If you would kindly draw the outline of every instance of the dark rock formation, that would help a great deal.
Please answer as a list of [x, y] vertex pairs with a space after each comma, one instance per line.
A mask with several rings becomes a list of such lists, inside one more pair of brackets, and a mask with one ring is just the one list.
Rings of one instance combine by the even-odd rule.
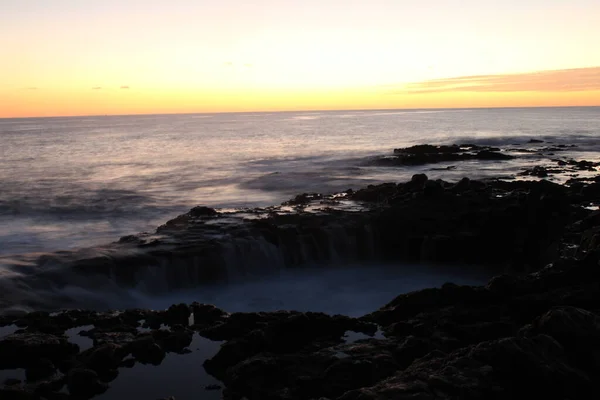
[[[303, 194], [290, 201], [298, 212], [282, 207], [216, 213], [201, 207], [175, 218], [151, 233], [128, 237], [102, 249], [101, 255], [82, 258], [66, 252], [47, 256], [39, 262], [60, 262], [64, 267], [44, 270], [22, 284], [32, 290], [55, 290], [76, 281], [94, 285], [108, 281], [122, 287], [134, 287], [142, 281], [149, 292], [158, 293], [213, 282], [225, 282], [243, 278], [247, 271], [257, 274], [269, 274], [272, 268], [292, 267], [312, 263], [371, 261], [492, 264], [523, 270], [534, 270], [553, 260], [559, 250], [565, 226], [583, 217], [581, 207], [597, 201], [600, 195], [600, 183], [593, 180], [573, 180], [567, 186], [535, 181], [472, 180], [465, 178], [457, 182], [429, 179], [425, 174], [416, 174], [409, 182], [381, 184], [329, 196]], [[67, 328], [91, 318], [84, 312], [75, 312], [49, 324], [47, 314], [39, 313], [22, 322], [29, 330], [60, 335]], [[413, 148], [414, 154], [428, 154], [434, 148], [444, 155], [467, 154], [465, 149], [496, 153], [496, 149], [472, 145], [456, 146], [437, 146], [423, 145]], [[116, 316], [128, 327], [132, 319], [145, 319], [149, 327], [156, 329], [157, 314], [137, 310], [136, 314]], [[190, 312], [185, 306], [167, 311], [170, 322], [185, 325]], [[554, 173], [544, 166], [533, 170], [534, 176]], [[33, 306], [43, 309], [47, 304], [30, 299]], [[576, 168], [568, 163], [564, 168]]]
[[[46, 311], [0, 318], [0, 326], [15, 324], [20, 330], [0, 339], [0, 369], [25, 368], [27, 384], [12, 380], [0, 387], [0, 399], [87, 399], [105, 391], [120, 371], [137, 363], [159, 365], [169, 352], [186, 354], [195, 334], [223, 343], [218, 353], [203, 364], [206, 370], [224, 384], [225, 399], [334, 399], [343, 400], [394, 399], [557, 399], [598, 398], [600, 391], [595, 384], [600, 368], [600, 212], [588, 208], [600, 201], [600, 180], [596, 177], [574, 179], [564, 186], [545, 181], [461, 180], [453, 183], [417, 174], [408, 182], [376, 185], [331, 196], [304, 193], [285, 204], [300, 209], [293, 213], [288, 206], [223, 213], [204, 207], [195, 208], [160, 227], [156, 233], [126, 237], [104, 249], [104, 255], [69, 261], [68, 270], [71, 275], [108, 279], [123, 287], [135, 286], [148, 268], [162, 276], [154, 282], [167, 290], [233, 278], [231, 270], [258, 269], [276, 260], [283, 266], [298, 266], [308, 261], [349, 260], [382, 260], [505, 267], [513, 275], [499, 275], [482, 287], [452, 285], [401, 294], [380, 309], [360, 318], [293, 311], [230, 313], [207, 304], [176, 304], [163, 311], [139, 310], [100, 313], [78, 310], [50, 314]], [[421, 145], [395, 152], [400, 164], [505, 157], [498, 149], [472, 145], [454, 146]], [[54, 270], [41, 272], [27, 285], [65, 286], [70, 277]], [[67, 329], [89, 325], [81, 334], [93, 340], [93, 347], [82, 352], [63, 335]], [[596, 169], [596, 163], [562, 161], [561, 168]], [[351, 342], [344, 338], [347, 332], [362, 332], [367, 338]], [[551, 169], [539, 166], [532, 175], [552, 174]], [[341, 199], [352, 208], [333, 207]]]
[[46, 359], [51, 362], [60, 361], [78, 352], [78, 346], [68, 342], [67, 338], [41, 333], [21, 333], [7, 336], [0, 339], [0, 368], [6, 369], [35, 367], [39, 363], [41, 359]]
[[426, 144], [422, 145], [417, 145], [406, 148], [402, 148], [394, 149], [394, 155], [382, 157], [374, 159], [372, 163], [377, 165], [398, 166], [409, 166], [429, 164], [443, 162], [457, 162], [471, 160], [509, 160], [514, 158], [514, 156], [501, 152], [499, 148], [487, 146], [480, 146], [471, 144], [453, 145], [449, 146], [445, 145], [433, 145]]
[[[308, 345], [294, 339], [295, 344], [278, 351], [271, 351], [262, 331], [254, 331], [242, 338], [228, 342], [214, 359], [207, 362], [207, 369], [217, 374], [230, 390], [249, 399], [297, 399], [326, 397], [333, 399], [460, 398], [479, 399], [526, 399], [538, 396], [554, 399], [595, 397], [600, 393], [593, 383], [600, 367], [599, 348], [600, 317], [588, 310], [600, 309], [600, 266], [572, 261], [566, 264], [555, 265], [538, 273], [521, 277], [503, 276], [493, 279], [487, 287], [446, 285], [440, 289], [428, 289], [400, 296], [378, 311], [363, 318], [378, 324], [384, 329], [386, 338], [362, 340], [356, 343], [344, 344], [324, 338], [316, 338]], [[210, 369], [219, 360], [219, 372]], [[238, 350], [231, 352], [229, 346], [238, 346]]]
[[70, 370], [68, 374], [67, 386], [70, 394], [77, 398], [90, 398], [95, 395], [103, 393], [108, 389], [108, 385], [100, 381], [98, 374], [95, 371], [88, 369], [75, 368]]

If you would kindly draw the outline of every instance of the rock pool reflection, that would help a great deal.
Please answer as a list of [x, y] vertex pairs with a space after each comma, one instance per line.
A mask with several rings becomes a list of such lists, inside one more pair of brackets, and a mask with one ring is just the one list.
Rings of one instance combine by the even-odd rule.
[[205, 360], [213, 357], [218, 351], [222, 342], [211, 341], [195, 333], [192, 342], [189, 347], [191, 353], [182, 355], [173, 353], [168, 353], [160, 365], [156, 366], [137, 363], [131, 368], [119, 368], [119, 377], [110, 383], [110, 387], [106, 393], [93, 398], [100, 400], [160, 399], [172, 396], [178, 400], [206, 399], [211, 400], [221, 399], [222, 390], [206, 390], [207, 386], [222, 386], [220, 382], [206, 373], [202, 365]]

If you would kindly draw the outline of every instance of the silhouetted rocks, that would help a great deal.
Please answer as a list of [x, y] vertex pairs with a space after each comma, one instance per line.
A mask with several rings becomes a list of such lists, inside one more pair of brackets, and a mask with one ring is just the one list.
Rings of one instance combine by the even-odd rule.
[[452, 145], [434, 145], [425, 144], [402, 148], [394, 149], [393, 155], [377, 158], [372, 162], [377, 165], [398, 166], [411, 166], [429, 164], [443, 162], [455, 162], [471, 160], [509, 160], [514, 158], [514, 156], [501, 152], [501, 148], [486, 146], [480, 146], [472, 144]]
[[7, 387], [9, 388], [0, 389], [0, 398], [4, 400], [37, 400], [38, 396], [33, 393], [24, 390], [18, 387]]
[[[380, 310], [363, 318], [378, 324], [385, 333], [385, 338], [364, 339], [346, 344], [327, 338], [315, 338], [305, 345], [289, 337], [297, 343], [279, 351], [271, 351], [261, 331], [253, 331], [242, 338], [228, 342], [215, 358], [206, 362], [209, 372], [216, 373], [230, 390], [249, 399], [278, 398], [300, 399], [311, 398], [349, 399], [418, 398], [526, 399], [538, 396], [553, 399], [596, 397], [599, 393], [593, 382], [600, 366], [597, 355], [600, 316], [590, 311], [600, 309], [599, 265], [589, 266], [574, 260], [524, 277], [501, 276], [492, 280], [487, 287], [472, 287], [447, 284], [439, 289], [428, 289], [402, 295]], [[215, 362], [219, 365], [217, 371], [213, 369]]]
[[44, 358], [40, 358], [29, 365], [26, 370], [26, 377], [27, 381], [38, 381], [53, 376], [56, 372], [56, 368], [52, 362], [48, 359]]
[[545, 167], [541, 166], [536, 166], [531, 169], [526, 170], [521, 174], [524, 175], [528, 175], [543, 178], [547, 177], [552, 173], [560, 172], [562, 170], [554, 169], [549, 169]]
[[[340, 399], [429, 398], [434, 393], [438, 398], [507, 399], [527, 399], [539, 395], [552, 399], [596, 397], [599, 393], [593, 382], [600, 366], [598, 359], [600, 332], [600, 318], [594, 310], [600, 310], [600, 265], [577, 259], [562, 259], [536, 273], [522, 276], [502, 275], [492, 279], [486, 287], [460, 286], [448, 283], [439, 288], [427, 289], [400, 295], [382, 308], [359, 319], [315, 313], [284, 312], [228, 314], [211, 306], [195, 304], [189, 307], [190, 313], [211, 317], [193, 327], [202, 335], [227, 340], [215, 357], [205, 362], [206, 370], [223, 382], [231, 398], [266, 399], [304, 399], [319, 398]], [[109, 389], [109, 382], [116, 377], [125, 357], [131, 356], [138, 362], [160, 364], [167, 349], [178, 351], [191, 343], [191, 330], [175, 323], [170, 329], [131, 334], [122, 332], [122, 323], [113, 317], [112, 342], [100, 343], [80, 354], [67, 353], [60, 357], [60, 368], [66, 379], [40, 383], [36, 393], [45, 389], [51, 399], [65, 383], [68, 391], [64, 398], [88, 398]], [[8, 393], [6, 398], [35, 398], [33, 393], [6, 384], [2, 394]], [[36, 360], [28, 368], [44, 370], [39, 379], [53, 375], [53, 362]], [[598, 228], [596, 216], [591, 215], [574, 228], [580, 232]], [[348, 343], [343, 337], [347, 331], [364, 332], [367, 337]], [[166, 312], [157, 312], [156, 316], [163, 325], [171, 320]], [[92, 333], [96, 338], [107, 337], [111, 328], [103, 322], [105, 332]], [[109, 314], [98, 314], [98, 321], [108, 321]], [[374, 334], [377, 329], [383, 330], [384, 336]], [[184, 310], [183, 305], [172, 309]]]
[[[83, 258], [75, 253], [62, 252], [56, 255], [65, 268], [44, 270], [29, 284], [32, 289], [64, 286], [81, 275], [83, 282], [109, 281], [121, 287], [136, 287], [142, 280], [148, 291], [156, 293], [196, 287], [202, 284], [235, 280], [246, 271], [268, 274], [270, 268], [292, 267], [313, 263], [324, 265], [333, 262], [379, 261], [498, 265], [524, 270], [537, 269], [555, 258], [565, 226], [582, 217], [582, 206], [599, 203], [600, 182], [592, 178], [570, 180], [568, 186], [546, 182], [497, 179], [478, 180], [465, 178], [454, 182], [430, 178], [420, 172], [407, 182], [372, 185], [358, 190], [326, 195], [311, 193], [302, 194], [279, 206], [223, 212], [200, 206], [167, 222], [154, 232], [124, 238], [99, 252]], [[433, 153], [454, 156], [479, 152], [506, 153], [495, 148], [468, 144], [459, 146], [414, 145], [408, 154], [427, 155]], [[531, 177], [551, 179], [558, 170], [572, 172], [582, 168], [597, 168], [594, 163], [564, 159], [564, 165], [555, 167], [537, 166], [523, 173]], [[60, 334], [71, 324], [67, 316], [60, 324], [46, 325], [47, 315], [40, 314], [30, 318], [37, 331]], [[168, 310], [169, 319], [180, 324], [186, 323], [180, 315], [189, 315], [189, 310]], [[155, 314], [146, 318], [148, 326], [157, 329]], [[30, 304], [41, 309], [48, 305], [33, 298]], [[72, 315], [79, 322], [90, 316]], [[398, 154], [404, 154], [406, 149], [399, 149]]]
[[[581, 171], [596, 172], [600, 163], [583, 160], [578, 161], [570, 159], [566, 160], [557, 159], [559, 160], [553, 160], [557, 165], [556, 167], [544, 166], [539, 165], [523, 171], [518, 175], [533, 176], [541, 178], [546, 178], [553, 175], [560, 174], [574, 173]], [[572, 179], [567, 182], [570, 184], [579, 180], [578, 179]], [[582, 178], [586, 181], [595, 180], [591, 178]]]
[[[333, 195], [301, 194], [280, 206], [227, 213], [200, 206], [166, 223], [153, 233], [123, 238], [105, 251], [110, 255], [73, 261], [70, 273], [85, 274], [130, 288], [149, 270], [161, 278], [151, 282], [170, 290], [234, 278], [231, 267], [260, 269], [276, 260], [279, 268], [318, 262], [360, 260], [502, 267], [507, 274], [494, 277], [486, 286], [462, 286], [451, 284], [399, 295], [387, 304], [360, 318], [293, 311], [230, 313], [208, 304], [176, 304], [163, 311], [139, 310], [98, 313], [79, 309], [57, 313], [45, 311], [0, 317], [0, 326], [16, 325], [18, 331], [0, 339], [0, 369], [25, 369], [26, 385], [18, 379], [7, 380], [0, 388], [1, 399], [86, 399], [109, 390], [110, 382], [118, 378], [119, 370], [141, 364], [160, 365], [169, 353], [186, 354], [196, 335], [222, 343], [219, 352], [202, 366], [224, 385], [225, 399], [328, 399], [332, 400], [409, 399], [555, 399], [598, 398], [600, 392], [595, 383], [600, 368], [600, 212], [588, 209], [600, 202], [600, 180], [596, 177], [573, 178], [563, 186], [544, 180], [463, 179], [448, 182], [416, 173], [409, 182], [374, 185]], [[395, 151], [396, 165], [475, 159], [509, 159], [499, 148], [472, 145], [450, 146], [421, 145]], [[523, 174], [544, 179], [565, 171], [595, 171], [599, 164], [587, 161], [555, 160], [557, 167], [537, 166]], [[79, 334], [93, 341], [87, 350], [69, 342], [66, 330], [85, 326]], [[53, 271], [40, 273], [40, 281], [66, 286], [68, 277]], [[361, 332], [358, 341], [348, 338]]]
[[309, 203], [314, 200], [319, 200], [323, 198], [323, 195], [319, 193], [303, 193], [288, 201], [283, 203], [283, 205], [296, 206], [301, 205], [305, 205]]
[[218, 213], [215, 209], [203, 206], [196, 206], [190, 210], [189, 214], [194, 217], [213, 216], [214, 216], [218, 215]]
[[49, 334], [37, 333], [16, 333], [0, 339], [0, 367], [5, 369], [16, 368], [25, 368], [36, 365], [42, 359], [47, 359], [51, 361], [59, 361], [69, 356], [78, 352], [78, 346], [68, 342], [66, 338]]
[[90, 398], [95, 395], [103, 393], [108, 389], [108, 385], [105, 383], [100, 381], [98, 374], [94, 371], [89, 369], [75, 368], [69, 371], [67, 381], [67, 386], [70, 394], [76, 398]]

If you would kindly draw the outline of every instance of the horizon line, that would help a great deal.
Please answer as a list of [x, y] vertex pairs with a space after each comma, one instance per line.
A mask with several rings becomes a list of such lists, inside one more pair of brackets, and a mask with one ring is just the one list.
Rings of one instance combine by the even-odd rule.
[[155, 113], [138, 113], [116, 114], [97, 114], [75, 115], [28, 116], [24, 117], [0, 117], [0, 120], [15, 119], [40, 119], [65, 118], [111, 117], [144, 116], [194, 115], [210, 115], [233, 114], [292, 113], [317, 112], [347, 112], [370, 111], [401, 111], [408, 110], [412, 111], [423, 110], [468, 110], [501, 109], [517, 109], [572, 108], [599, 108], [600, 104], [597, 105], [574, 106], [501, 106], [491, 107], [487, 106], [471, 107], [441, 107], [397, 108], [375, 108], [353, 109], [318, 109], [296, 110], [273, 110], [251, 111], [228, 111], [206, 112], [177, 112]]

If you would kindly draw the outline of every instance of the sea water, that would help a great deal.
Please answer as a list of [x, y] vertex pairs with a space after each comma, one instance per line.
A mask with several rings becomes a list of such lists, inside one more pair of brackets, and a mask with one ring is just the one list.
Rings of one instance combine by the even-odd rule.
[[[393, 149], [422, 143], [441, 144], [465, 143], [527, 147], [530, 139], [543, 140], [543, 145], [577, 145], [559, 155], [595, 161], [600, 160], [600, 107], [575, 108], [458, 109], [205, 114], [0, 119], [0, 278], [9, 278], [11, 274], [35, 274], [36, 264], [30, 261], [42, 253], [99, 246], [116, 240], [121, 236], [154, 230], [157, 226], [197, 205], [231, 208], [274, 205], [303, 192], [332, 193], [373, 183], [406, 181], [414, 174], [423, 172], [434, 178], [457, 180], [465, 176], [476, 178], [515, 174], [540, 162], [540, 157], [524, 155], [509, 161], [474, 161], [455, 163], [453, 169], [443, 170], [446, 164], [393, 168], [372, 166], [373, 157], [392, 153]], [[255, 308], [308, 308], [290, 299], [299, 298], [311, 286], [317, 292], [321, 282], [341, 280], [314, 273], [311, 278], [306, 276], [285, 277], [271, 282], [271, 289], [289, 300], [254, 298]], [[110, 295], [120, 305], [165, 307], [168, 301], [207, 299], [212, 292], [216, 304], [224, 293], [247, 300], [243, 292], [270, 293], [265, 287], [248, 285], [242, 291], [234, 288], [208, 289], [179, 297], [141, 300], [135, 292]], [[330, 299], [320, 304], [331, 306], [328, 311], [358, 313], [358, 302], [341, 306], [343, 299]], [[438, 279], [431, 276], [415, 285], [397, 285], [382, 301], [397, 293], [440, 283]], [[80, 292], [77, 307], [95, 303], [82, 300], [106, 300], [104, 293]], [[415, 269], [397, 268], [393, 279], [416, 282], [405, 274]], [[365, 277], [337, 270], [341, 274], [361, 282]], [[375, 301], [365, 302], [360, 312], [374, 306]], [[298, 282], [299, 291], [291, 287], [284, 289], [289, 282]], [[371, 282], [374, 291], [383, 290], [377, 283]], [[21, 292], [28, 293], [26, 285]]]

